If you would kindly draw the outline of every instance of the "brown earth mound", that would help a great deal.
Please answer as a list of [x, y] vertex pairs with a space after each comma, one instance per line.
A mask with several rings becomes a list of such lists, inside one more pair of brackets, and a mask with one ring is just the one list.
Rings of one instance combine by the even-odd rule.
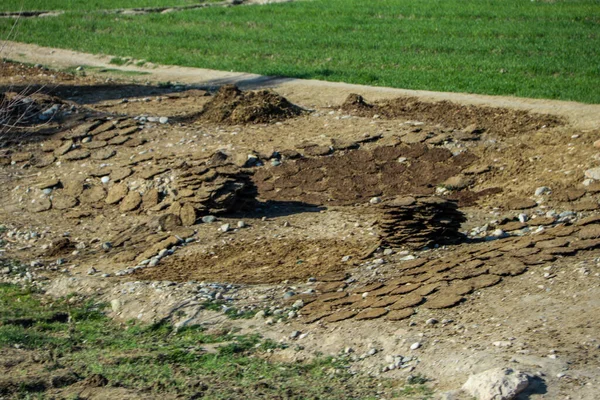
[[265, 123], [284, 120], [290, 118], [300, 115], [303, 112], [301, 108], [291, 103], [283, 97], [269, 90], [249, 91], [244, 92], [240, 90], [234, 85], [226, 85], [221, 87], [214, 97], [205, 105], [200, 117], [206, 121], [215, 123], [238, 124]]
[[398, 119], [403, 118], [451, 126], [460, 129], [464, 129], [473, 126], [493, 134], [508, 135], [536, 130], [545, 127], [551, 127], [564, 125], [565, 121], [555, 116], [530, 113], [525, 111], [500, 108], [456, 104], [449, 101], [433, 102], [424, 102], [412, 97], [402, 97], [369, 104], [362, 96], [351, 93], [341, 107], [344, 112], [363, 117], [372, 117], [378, 114], [381, 118], [392, 119]]

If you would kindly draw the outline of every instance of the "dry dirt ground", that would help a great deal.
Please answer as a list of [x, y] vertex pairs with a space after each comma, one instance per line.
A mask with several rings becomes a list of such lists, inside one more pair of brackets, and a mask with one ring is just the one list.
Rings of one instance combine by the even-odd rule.
[[[169, 317], [178, 325], [196, 323], [219, 328], [230, 325], [299, 345], [272, 353], [272, 359], [302, 361], [318, 353], [338, 354], [351, 348], [357, 359], [351, 368], [400, 383], [410, 374], [424, 374], [437, 393], [459, 388], [469, 375], [503, 365], [538, 376], [524, 399], [596, 399], [598, 390], [600, 239], [599, 184], [583, 175], [599, 164], [600, 106], [535, 100], [413, 92], [326, 83], [280, 80], [244, 75], [193, 75], [191, 69], [155, 67], [127, 80], [114, 71], [70, 74], [5, 62], [0, 65], [0, 83], [6, 104], [14, 105], [3, 118], [15, 127], [2, 134], [0, 221], [5, 227], [3, 257], [17, 258], [32, 266], [29, 277], [55, 294], [90, 293], [112, 302], [115, 318], [149, 321]], [[105, 66], [98, 57], [13, 44], [11, 56], [49, 65], [55, 62]], [[214, 297], [241, 309], [266, 308], [277, 311], [272, 318], [231, 321], [221, 314], [202, 310], [198, 302]], [[400, 367], [385, 371], [397, 355], [413, 358]], [[220, 85], [233, 82], [253, 92]], [[276, 317], [293, 309], [290, 319]]]

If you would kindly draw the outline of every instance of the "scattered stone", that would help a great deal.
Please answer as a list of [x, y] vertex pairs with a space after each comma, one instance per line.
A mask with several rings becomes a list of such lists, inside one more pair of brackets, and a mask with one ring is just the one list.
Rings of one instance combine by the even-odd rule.
[[495, 368], [475, 375], [471, 375], [461, 389], [478, 400], [511, 400], [528, 387], [529, 381], [528, 375], [519, 371], [515, 371], [509, 368]]
[[551, 189], [549, 187], [545, 186], [541, 186], [541, 187], [536, 188], [535, 192], [535, 196], [541, 196], [546, 195], [551, 193]]
[[382, 202], [382, 199], [379, 197], [374, 197], [370, 199], [370, 203], [376, 205], [374, 204], [378, 204]]
[[585, 171], [584, 173], [585, 177], [591, 179], [596, 180], [600, 180], [600, 167], [595, 167], [597, 168], [592, 168]]
[[202, 222], [205, 223], [211, 223], [215, 222], [217, 218], [216, 217], [211, 215], [207, 215], [202, 217]]
[[222, 224], [219, 229], [220, 229], [220, 231], [224, 232], [228, 232], [230, 229], [230, 224]]
[[421, 347], [421, 344], [418, 342], [416, 342], [412, 344], [411, 343], [410, 350], [415, 350]]

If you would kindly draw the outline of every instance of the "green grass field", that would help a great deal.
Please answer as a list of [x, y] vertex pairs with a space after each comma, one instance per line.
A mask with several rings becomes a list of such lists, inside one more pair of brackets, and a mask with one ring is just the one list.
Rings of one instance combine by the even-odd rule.
[[107, 0], [3, 0], [0, 6], [0, 11], [22, 11], [43, 10], [80, 10], [84, 11], [123, 8], [158, 7], [171, 6], [181, 6], [197, 4], [207, 2], [202, 0]]
[[[17, 40], [31, 43], [147, 60], [152, 62], [302, 78], [309, 78], [403, 88], [569, 100], [600, 104], [600, 2], [596, 0], [542, 1], [508, 0], [314, 0], [263, 6], [215, 8], [177, 13], [136, 16], [120, 16], [73, 12], [54, 18], [21, 20]], [[0, 20], [0, 34], [9, 30], [12, 20]]]

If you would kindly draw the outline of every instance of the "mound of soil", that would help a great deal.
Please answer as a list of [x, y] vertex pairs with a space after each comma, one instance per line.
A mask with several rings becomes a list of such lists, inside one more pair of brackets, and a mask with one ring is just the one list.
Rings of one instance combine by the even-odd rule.
[[403, 118], [444, 125], [462, 129], [474, 126], [492, 134], [509, 135], [531, 131], [546, 127], [560, 126], [565, 123], [560, 117], [530, 113], [525, 111], [500, 108], [457, 104], [449, 101], [433, 102], [424, 102], [412, 97], [403, 97], [377, 102], [370, 104], [362, 96], [355, 94], [350, 94], [341, 107], [344, 112], [363, 117], [372, 117], [377, 114], [382, 118], [391, 119]]
[[303, 112], [301, 108], [291, 103], [283, 97], [269, 90], [249, 91], [243, 92], [234, 85], [225, 85], [215, 94], [214, 98], [205, 105], [201, 114], [201, 119], [208, 122], [218, 123], [235, 124], [267, 123], [283, 120], [297, 116]]

